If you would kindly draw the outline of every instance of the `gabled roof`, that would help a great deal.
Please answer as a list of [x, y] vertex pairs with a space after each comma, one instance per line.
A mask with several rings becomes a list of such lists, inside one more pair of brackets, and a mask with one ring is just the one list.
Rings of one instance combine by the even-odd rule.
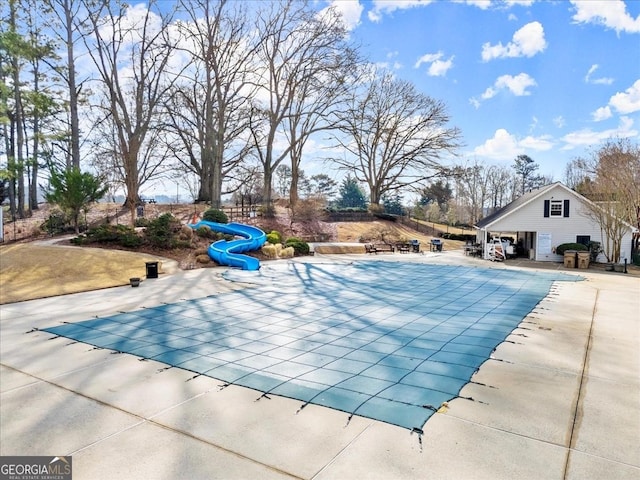
[[560, 187], [562, 188], [571, 194], [583, 200], [588, 200], [584, 197], [583, 197], [567, 187], [559, 181], [536, 189], [531, 190], [495, 212], [477, 222], [476, 228], [481, 229], [485, 228], [518, 210], [556, 187]]

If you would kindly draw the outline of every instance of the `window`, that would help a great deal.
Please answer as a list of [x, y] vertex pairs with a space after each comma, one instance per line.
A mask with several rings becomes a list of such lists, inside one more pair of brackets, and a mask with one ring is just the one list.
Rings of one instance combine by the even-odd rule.
[[545, 218], [552, 217], [565, 217], [565, 218], [570, 216], [570, 200], [544, 200], [544, 211], [543, 213]]
[[590, 236], [588, 235], [578, 235], [576, 238], [576, 243], [584, 245], [588, 247], [590, 242]]

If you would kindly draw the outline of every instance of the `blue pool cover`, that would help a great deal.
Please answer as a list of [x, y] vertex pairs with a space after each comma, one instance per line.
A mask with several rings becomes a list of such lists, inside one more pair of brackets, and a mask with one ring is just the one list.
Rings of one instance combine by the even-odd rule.
[[45, 329], [45, 331], [103, 348], [124, 352], [219, 379], [225, 383], [248, 387], [268, 395], [278, 395], [347, 412], [411, 429], [421, 427], [443, 402], [456, 398], [464, 385], [491, 354], [549, 292], [554, 280], [575, 281], [581, 278], [556, 272], [546, 273], [472, 267], [365, 261], [348, 264], [289, 263], [255, 272], [229, 272], [230, 277], [250, 273], [258, 286], [228, 293], [133, 311]]

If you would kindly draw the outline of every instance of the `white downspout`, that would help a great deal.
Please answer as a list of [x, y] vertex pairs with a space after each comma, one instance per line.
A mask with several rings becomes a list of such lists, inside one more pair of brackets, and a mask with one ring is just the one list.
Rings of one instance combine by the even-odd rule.
[[487, 237], [487, 233], [486, 228], [485, 228], [481, 230], [483, 234], [482, 238], [483, 250], [483, 259], [487, 260], [490, 258], [489, 255]]

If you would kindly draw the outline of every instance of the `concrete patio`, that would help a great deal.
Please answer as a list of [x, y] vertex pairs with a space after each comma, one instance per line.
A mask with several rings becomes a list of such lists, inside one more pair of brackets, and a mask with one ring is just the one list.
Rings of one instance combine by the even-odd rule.
[[[219, 380], [161, 363], [94, 347], [37, 330], [65, 323], [246, 288], [241, 275], [232, 283], [220, 278], [221, 269], [203, 269], [176, 273], [143, 282], [139, 288], [123, 287], [1, 306], [0, 369], [0, 455], [72, 455], [75, 479], [127, 479], [300, 478], [307, 479], [360, 478], [584, 479], [595, 478], [637, 479], [640, 473], [640, 279], [627, 275], [579, 271], [586, 281], [557, 283], [548, 295], [479, 369], [457, 398], [431, 417], [420, 432], [310, 404], [301, 409], [302, 402], [233, 385], [223, 387]], [[502, 269], [514, 268], [464, 257], [460, 251], [440, 254], [380, 256], [375, 261], [481, 266]], [[299, 261], [345, 265], [367, 259], [362, 255], [317, 255]]]

